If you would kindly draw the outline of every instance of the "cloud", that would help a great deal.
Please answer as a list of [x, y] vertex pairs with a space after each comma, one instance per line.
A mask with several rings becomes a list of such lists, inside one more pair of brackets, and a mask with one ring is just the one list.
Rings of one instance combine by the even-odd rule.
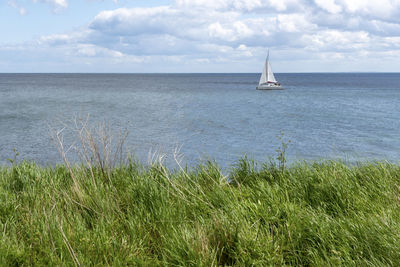
[[336, 1], [334, 0], [315, 0], [316, 5], [326, 11], [330, 13], [335, 14], [339, 13], [342, 11], [342, 7], [334, 2]]
[[[66, 56], [63, 60], [84, 58], [93, 64], [97, 60], [111, 60], [106, 64], [153, 64], [171, 62], [171, 66], [188, 64], [218, 66], [231, 63], [232, 66], [247, 66], [263, 60], [267, 47], [272, 49], [277, 62], [301, 61], [315, 60], [312, 62], [334, 60], [363, 60], [372, 56], [385, 58], [389, 55], [399, 57], [400, 15], [400, 0], [367, 1], [357, 0], [177, 0], [169, 5], [141, 8], [120, 8], [99, 12], [87, 26], [73, 32], [44, 36], [36, 40], [37, 47], [53, 50]], [[65, 0], [34, 0], [48, 4], [59, 10], [67, 8], [69, 3]], [[17, 0], [10, 0], [9, 4], [18, 8]], [[292, 68], [292, 62], [286, 64]]]
[[69, 4], [68, 0], [18, 0], [8, 0], [8, 5], [14, 8], [18, 9], [18, 10], [21, 15], [26, 15], [28, 10], [24, 7], [27, 3], [25, 2], [40, 3], [46, 4], [50, 6], [51, 6], [53, 12], [57, 13], [63, 10], [68, 8]]
[[18, 10], [19, 14], [23, 16], [24, 15], [26, 15], [27, 11], [24, 7], [20, 6], [18, 2], [15, 0], [9, 0], [8, 3], [8, 5]]
[[243, 12], [261, 12], [265, 13], [282, 12], [286, 11], [295, 10], [301, 11], [303, 6], [301, 0], [177, 0], [175, 3], [177, 7], [189, 9], [190, 8], [199, 8], [211, 10], [217, 10], [222, 11], [233, 10]]
[[335, 51], [339, 52], [348, 51], [357, 51], [361, 49], [368, 49], [373, 42], [373, 41], [368, 33], [363, 31], [357, 32], [350, 32], [334, 30], [326, 30], [320, 32], [316, 34], [309, 34], [303, 35], [300, 41], [303, 43], [305, 49], [308, 49], [316, 51]]
[[38, 2], [47, 4], [51, 6], [54, 13], [55, 12], [59, 12], [67, 8], [68, 8], [69, 5], [68, 0], [31, 0], [35, 3], [39, 3]]
[[[309, 21], [306, 14], [285, 14], [271, 15], [263, 17], [247, 18], [241, 16], [240, 12], [231, 10], [227, 11], [211, 11], [205, 14], [203, 9], [180, 9], [176, 7], [164, 6], [165, 7], [125, 9], [125, 8], [102, 12], [96, 16], [90, 25], [89, 28], [106, 39], [115, 38], [116, 43], [122, 35], [126, 41], [128, 39], [134, 40], [131, 37], [135, 36], [135, 40], [144, 39], [148, 39], [150, 35], [155, 40], [161, 39], [176, 40], [170, 44], [181, 42], [211, 42], [215, 44], [237, 46], [244, 43], [251, 45], [266, 45], [276, 43], [280, 40], [284, 41], [288, 39], [290, 35], [296, 35], [301, 32], [313, 30], [318, 27]], [[282, 36], [277, 36], [278, 32]]]
[[96, 16], [90, 26], [91, 29], [97, 30], [108, 34], [117, 35], [136, 35], [144, 33], [148, 33], [152, 34], [163, 33], [167, 31], [172, 30], [175, 25], [170, 25], [165, 21], [170, 22], [171, 18], [176, 17], [179, 11], [170, 8], [166, 6], [160, 6], [162, 7], [148, 8], [136, 8], [132, 9], [122, 8], [115, 10], [101, 12]]

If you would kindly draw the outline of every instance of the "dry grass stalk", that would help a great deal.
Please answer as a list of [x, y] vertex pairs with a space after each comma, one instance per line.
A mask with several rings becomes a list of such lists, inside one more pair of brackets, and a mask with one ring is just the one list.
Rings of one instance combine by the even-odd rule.
[[[57, 146], [59, 152], [63, 160], [65, 165], [68, 169], [74, 182], [77, 183], [77, 181], [72, 170], [70, 161], [67, 155], [70, 150], [74, 150], [82, 163], [85, 163], [88, 170], [89, 170], [92, 182], [96, 187], [95, 173], [97, 169], [101, 172], [102, 176], [112, 183], [111, 176], [112, 170], [119, 164], [123, 163], [124, 151], [123, 147], [128, 134], [127, 128], [125, 128], [118, 133], [117, 138], [113, 139], [115, 135], [113, 130], [109, 124], [105, 122], [99, 124], [93, 127], [89, 125], [89, 114], [86, 118], [82, 119], [75, 117], [69, 125], [61, 121], [60, 121], [63, 126], [62, 130], [51, 130], [52, 134], [51, 135]], [[74, 138], [75, 140], [66, 150], [63, 133], [68, 127], [75, 134]]]

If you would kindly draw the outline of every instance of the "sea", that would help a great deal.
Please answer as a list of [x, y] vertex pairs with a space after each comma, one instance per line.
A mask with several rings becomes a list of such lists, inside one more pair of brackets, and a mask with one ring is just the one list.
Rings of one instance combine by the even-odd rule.
[[275, 160], [284, 149], [287, 161], [292, 164], [305, 161], [310, 162], [338, 159], [351, 163], [386, 160], [397, 163], [400, 159], [400, 73], [276, 73], [276, 77], [285, 90], [261, 91], [256, 89], [260, 73], [233, 74], [0, 74], [0, 165], [10, 164], [14, 158], [19, 162], [23, 160], [33, 161], [40, 165], [54, 165], [63, 162], [55, 138], [55, 133], [62, 137], [68, 160], [78, 163], [80, 159], [75, 148], [79, 146], [75, 124], [86, 123], [94, 132], [104, 126], [115, 144], [124, 130], [128, 133], [123, 146], [125, 153], [145, 164], [162, 159], [169, 167], [184, 166], [195, 167], [208, 161], [215, 161], [223, 168], [231, 168], [244, 156], [261, 163]]

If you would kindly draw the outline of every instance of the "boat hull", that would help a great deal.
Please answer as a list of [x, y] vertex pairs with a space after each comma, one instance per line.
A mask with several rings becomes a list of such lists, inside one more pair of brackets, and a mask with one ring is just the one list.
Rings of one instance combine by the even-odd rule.
[[283, 90], [283, 87], [279, 85], [271, 84], [264, 84], [257, 86], [256, 89], [259, 90]]

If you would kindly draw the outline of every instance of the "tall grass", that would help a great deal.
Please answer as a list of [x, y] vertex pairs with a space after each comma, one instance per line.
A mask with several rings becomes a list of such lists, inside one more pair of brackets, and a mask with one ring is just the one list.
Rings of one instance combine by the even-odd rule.
[[178, 152], [176, 156], [177, 169], [167, 169], [160, 158], [145, 166], [134, 160], [118, 163], [104, 159], [111, 153], [101, 151], [102, 144], [110, 144], [109, 139], [100, 139], [86, 131], [86, 124], [80, 124], [80, 136], [85, 135], [78, 150], [82, 152], [83, 164], [71, 164], [63, 144], [62, 131], [56, 131], [55, 137], [65, 164], [54, 167], [40, 167], [33, 163], [12, 161], [13, 165], [0, 167], [0, 266], [32, 266], [51, 265], [88, 266], [155, 265], [181, 266], [252, 265], [324, 265], [400, 266], [400, 166], [384, 162], [368, 163], [350, 166], [338, 161], [328, 161], [317, 163], [300, 163], [287, 166], [282, 152], [278, 154], [278, 162], [260, 164], [245, 158], [238, 161], [226, 177], [215, 162], [209, 162], [190, 169], [180, 165]]
[[224, 265], [400, 265], [400, 186], [400, 166], [387, 163], [371, 163], [350, 167], [342, 163], [333, 161], [311, 164], [299, 164], [286, 167], [284, 172], [272, 163], [257, 167], [256, 163], [243, 159], [231, 171], [228, 179], [215, 163], [210, 162], [189, 170], [169, 170], [160, 164], [146, 167], [132, 161], [111, 170], [109, 179], [105, 179], [100, 168], [90, 168], [79, 166], [71, 166], [71, 170], [64, 166], [44, 168], [28, 162], [0, 169], [0, 266], [41, 265], [71, 265], [80, 266], [103, 265], [181, 265], [203, 266]]

